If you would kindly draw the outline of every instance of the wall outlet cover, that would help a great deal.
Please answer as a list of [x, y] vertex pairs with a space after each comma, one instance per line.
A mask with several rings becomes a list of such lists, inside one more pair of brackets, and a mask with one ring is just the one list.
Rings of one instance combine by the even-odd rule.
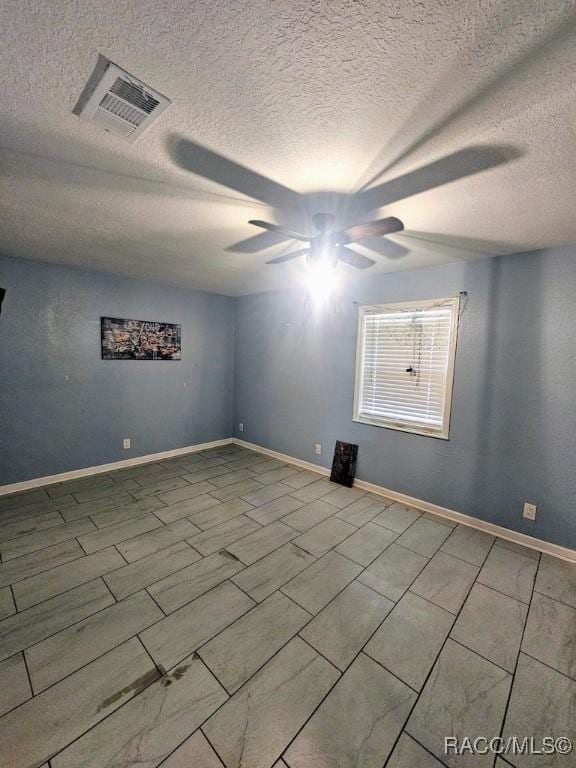
[[535, 520], [536, 516], [537, 509], [537, 505], [526, 502], [525, 501], [523, 509], [523, 517], [530, 520]]
[[130, 438], [127, 438], [123, 439], [123, 449], [125, 450], [130, 449], [131, 445], [131, 440]]
[[314, 450], [315, 455], [319, 455], [318, 456], [322, 454], [322, 447], [321, 443], [316, 443], [314, 449]]
[[243, 423], [239, 423], [239, 432], [244, 432], [244, 425]]

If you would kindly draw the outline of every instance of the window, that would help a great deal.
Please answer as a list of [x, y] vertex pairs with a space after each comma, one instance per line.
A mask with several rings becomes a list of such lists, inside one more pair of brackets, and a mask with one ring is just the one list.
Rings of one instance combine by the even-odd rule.
[[459, 298], [441, 300], [360, 307], [354, 409], [354, 420], [369, 424], [448, 439], [459, 306]]

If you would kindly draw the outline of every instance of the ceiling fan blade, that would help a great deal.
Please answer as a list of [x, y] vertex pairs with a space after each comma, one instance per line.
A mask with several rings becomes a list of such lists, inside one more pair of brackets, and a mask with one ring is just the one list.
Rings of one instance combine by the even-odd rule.
[[187, 139], [177, 136], [169, 139], [169, 148], [172, 159], [180, 168], [232, 189], [274, 207], [283, 209], [290, 208], [299, 209], [301, 200], [298, 193], [203, 146]]
[[342, 233], [343, 236], [341, 242], [346, 243], [352, 243], [369, 237], [382, 236], [403, 230], [405, 225], [396, 217], [389, 217], [380, 220], [359, 224], [346, 228]]
[[340, 246], [337, 250], [337, 255], [339, 260], [352, 266], [359, 269], [366, 269], [372, 266], [377, 262], [344, 246]]
[[278, 264], [283, 263], [302, 256], [309, 254], [309, 249], [302, 249], [297, 251], [289, 253], [266, 262], [266, 264]]
[[286, 239], [294, 239], [305, 242], [309, 242], [310, 238], [301, 234], [288, 229], [279, 225], [259, 220], [250, 220], [248, 223], [279, 234], [285, 236]]

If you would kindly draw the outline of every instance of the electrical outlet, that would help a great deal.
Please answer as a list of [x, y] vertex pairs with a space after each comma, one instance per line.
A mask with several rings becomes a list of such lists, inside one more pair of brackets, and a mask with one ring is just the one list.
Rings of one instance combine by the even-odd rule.
[[130, 449], [131, 445], [131, 441], [130, 438], [124, 438], [123, 441], [123, 449], [126, 450]]
[[244, 432], [244, 425], [243, 423], [239, 423], [239, 432]]
[[321, 443], [316, 443], [314, 449], [314, 450], [315, 455], [319, 455], [318, 456], [322, 454], [322, 447]]
[[537, 505], [526, 502], [525, 501], [523, 509], [523, 517], [530, 520], [535, 520], [536, 516], [537, 509]]

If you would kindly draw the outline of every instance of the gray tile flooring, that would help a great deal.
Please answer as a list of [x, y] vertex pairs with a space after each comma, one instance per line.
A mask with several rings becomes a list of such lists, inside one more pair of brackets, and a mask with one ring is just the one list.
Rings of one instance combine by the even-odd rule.
[[576, 567], [370, 493], [336, 486], [318, 475], [236, 446], [224, 447], [0, 498], [0, 764], [15, 768], [155, 768], [435, 768], [459, 766], [576, 766], [576, 756], [509, 756], [495, 763], [494, 755], [445, 755], [443, 736], [573, 736], [576, 707]]

